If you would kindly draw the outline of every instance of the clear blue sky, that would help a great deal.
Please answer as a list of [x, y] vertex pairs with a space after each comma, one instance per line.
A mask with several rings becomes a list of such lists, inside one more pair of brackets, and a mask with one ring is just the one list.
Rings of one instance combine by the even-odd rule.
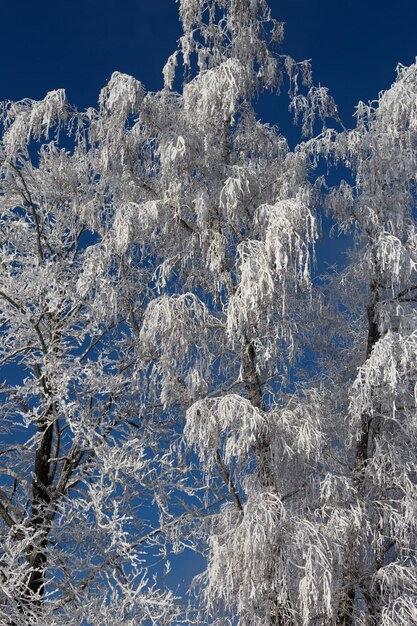
[[[99, 91], [114, 70], [130, 73], [143, 82], [150, 91], [162, 86], [161, 70], [168, 55], [175, 49], [177, 40], [181, 33], [175, 0], [74, 0], [70, 3], [59, 0], [22, 0], [4, 3], [1, 10], [0, 63], [0, 99], [40, 98], [49, 90], [64, 86], [71, 102], [80, 108], [96, 104]], [[312, 58], [315, 82], [329, 87], [337, 102], [344, 122], [350, 127], [354, 106], [360, 98], [366, 101], [376, 97], [379, 90], [387, 88], [393, 81], [396, 63], [411, 64], [417, 55], [417, 0], [349, 0], [270, 0], [273, 16], [286, 22], [286, 38], [283, 50], [298, 59]], [[265, 121], [276, 122], [273, 111], [262, 108], [262, 117]]]

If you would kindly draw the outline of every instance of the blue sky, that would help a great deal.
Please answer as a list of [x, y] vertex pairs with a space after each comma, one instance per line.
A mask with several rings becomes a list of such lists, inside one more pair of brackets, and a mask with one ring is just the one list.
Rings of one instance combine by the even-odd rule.
[[[176, 47], [176, 42], [181, 33], [175, 0], [74, 0], [70, 3], [59, 0], [22, 0], [2, 4], [0, 46], [0, 99], [41, 98], [48, 90], [64, 87], [67, 91], [69, 100], [79, 108], [95, 105], [100, 90], [114, 70], [130, 73], [143, 82], [150, 91], [162, 86], [161, 70], [166, 59]], [[377, 0], [269, 0], [274, 17], [286, 22], [286, 37], [283, 50], [298, 59], [312, 58], [315, 82], [329, 87], [337, 102], [345, 125], [351, 126], [354, 106], [359, 100], [374, 99], [380, 90], [392, 84], [396, 63], [411, 64], [417, 55], [417, 2], [413, 0], [384, 1]], [[261, 110], [264, 121], [277, 122], [273, 106], [269, 104]]]

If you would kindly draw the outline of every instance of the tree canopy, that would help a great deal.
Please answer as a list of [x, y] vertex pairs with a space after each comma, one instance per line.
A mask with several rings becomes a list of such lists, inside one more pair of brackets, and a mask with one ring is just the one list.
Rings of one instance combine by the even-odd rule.
[[[97, 107], [81, 112], [68, 103], [64, 90], [50, 92], [43, 100], [3, 103], [0, 154], [0, 395], [2, 400], [0, 466], [0, 617], [7, 626], [195, 624], [257, 626], [408, 626], [417, 622], [416, 531], [417, 234], [416, 229], [417, 66], [399, 67], [395, 83], [372, 104], [358, 104], [355, 129], [344, 129], [330, 93], [312, 82], [310, 64], [280, 53], [284, 26], [271, 17], [266, 0], [179, 0], [183, 36], [163, 70], [165, 87], [150, 93], [136, 78], [115, 72], [100, 94]], [[287, 100], [305, 136], [293, 150], [277, 128], [257, 120], [256, 96], [271, 90]], [[193, 581], [190, 594], [181, 596], [166, 584], [163, 570], [187, 547], [203, 555], [206, 569]], [[324, 273], [315, 261], [324, 226], [346, 234], [350, 247], [345, 263]]]

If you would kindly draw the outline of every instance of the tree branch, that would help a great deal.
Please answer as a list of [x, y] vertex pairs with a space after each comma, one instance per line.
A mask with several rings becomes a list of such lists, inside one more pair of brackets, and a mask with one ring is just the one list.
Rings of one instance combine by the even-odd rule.
[[31, 211], [35, 224], [37, 240], [38, 253], [41, 260], [44, 261], [44, 255], [42, 246], [41, 235], [41, 228], [39, 219], [34, 202], [33, 202], [30, 191], [27, 186], [26, 182], [21, 171], [19, 169], [15, 164], [11, 162], [11, 165], [18, 175], [24, 187], [25, 193], [21, 192], [24, 199], [29, 205], [31, 209]]
[[[77, 591], [85, 589], [96, 577], [105, 568], [116, 564], [118, 560], [123, 558], [126, 554], [131, 552], [136, 548], [148, 541], [157, 535], [162, 533], [168, 529], [181, 521], [191, 517], [193, 519], [212, 508], [225, 501], [224, 497], [218, 499], [206, 506], [192, 512], [187, 512], [181, 515], [177, 518], [147, 533], [131, 544], [126, 549], [125, 553], [118, 553], [110, 557], [95, 568], [93, 572], [77, 583]], [[75, 598], [75, 593], [73, 592], [70, 594], [63, 598], [59, 606], [54, 609], [57, 610]]]
[[243, 507], [241, 501], [231, 478], [230, 472], [225, 466], [221, 457], [219, 450], [216, 450], [216, 460], [218, 467], [220, 475], [229, 491], [231, 497], [234, 503], [239, 510], [239, 511], [243, 513]]

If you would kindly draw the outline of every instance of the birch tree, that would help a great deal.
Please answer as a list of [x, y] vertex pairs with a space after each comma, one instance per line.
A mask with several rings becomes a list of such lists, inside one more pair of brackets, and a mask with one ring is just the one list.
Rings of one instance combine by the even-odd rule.
[[[310, 66], [279, 53], [284, 26], [272, 18], [265, 0], [181, 0], [178, 6], [184, 34], [164, 68], [164, 89], [151, 94], [134, 78], [116, 72], [100, 94], [98, 106], [81, 113], [69, 105], [62, 89], [48, 94], [44, 100], [4, 103], [1, 150], [1, 288], [0, 292], [2, 429], [0, 510], [1, 524], [1, 620], [11, 626], [69, 624], [238, 624], [242, 626], [409, 625], [416, 621], [415, 538], [415, 275], [416, 67], [400, 68], [396, 83], [372, 106], [359, 105], [355, 131], [325, 130], [326, 119], [338, 122], [337, 110], [327, 91], [312, 84]], [[278, 129], [256, 119], [256, 99], [263, 90], [284, 91], [307, 136], [320, 132], [291, 150]], [[315, 260], [323, 209], [336, 228], [355, 233], [349, 265], [324, 277], [316, 275]], [[170, 554], [189, 546], [205, 555], [206, 569], [193, 583], [194, 595], [189, 602], [177, 597], [164, 583], [161, 561], [169, 567]], [[349, 179], [330, 191], [313, 170], [320, 160], [349, 170]]]
[[331, 158], [349, 164], [353, 175], [350, 182], [343, 181], [331, 194], [328, 203], [337, 222], [344, 228], [353, 228], [357, 247], [342, 279], [359, 296], [353, 311], [364, 320], [365, 331], [360, 364], [350, 390], [348, 417], [352, 434], [352, 484], [354, 497], [349, 514], [350, 528], [347, 534], [342, 569], [338, 622], [342, 624], [410, 624], [416, 621], [415, 537], [416, 468], [415, 464], [416, 412], [415, 389], [416, 381], [414, 339], [415, 335], [416, 181], [416, 66], [397, 68], [397, 82], [372, 105], [359, 104], [357, 111], [357, 129], [335, 136], [323, 137], [321, 146]]
[[[69, 107], [62, 91], [49, 93], [42, 102], [24, 101], [5, 105], [1, 161], [1, 360], [4, 373], [0, 390], [2, 397], [2, 484], [0, 513], [2, 520], [1, 588], [1, 623], [10, 624], [146, 623], [169, 623], [173, 609], [171, 593], [154, 590], [142, 566], [140, 552], [159, 520], [147, 520], [139, 509], [154, 497], [155, 471], [153, 449], [159, 436], [151, 437], [154, 405], [143, 403], [142, 369], [136, 366], [134, 339], [147, 297], [152, 274], [146, 266], [146, 250], [124, 251], [107, 182], [94, 166], [95, 160], [110, 161], [109, 150], [95, 149], [93, 131], [110, 116], [112, 88], [102, 92], [100, 110], [81, 115]], [[132, 79], [123, 81], [116, 76], [113, 83], [115, 94], [122, 84], [136, 100], [125, 107], [126, 115], [141, 97], [141, 86]], [[72, 132], [73, 149], [60, 146], [60, 133]], [[113, 125], [124, 123], [123, 110], [113, 116]], [[109, 134], [117, 130], [106, 125]]]

